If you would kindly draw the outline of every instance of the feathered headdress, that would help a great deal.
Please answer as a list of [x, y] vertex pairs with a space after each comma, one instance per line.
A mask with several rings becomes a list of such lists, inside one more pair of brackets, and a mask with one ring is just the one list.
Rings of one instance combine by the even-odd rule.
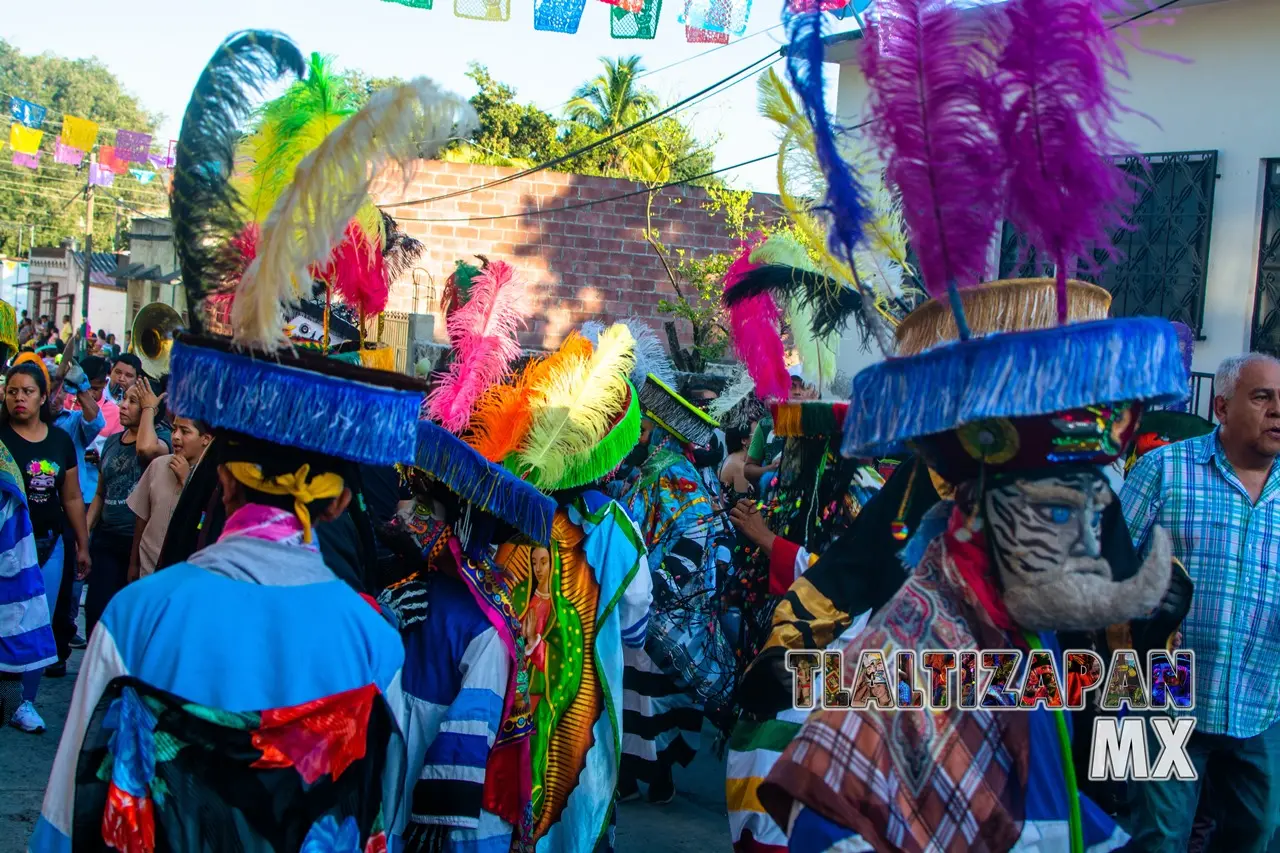
[[[401, 161], [417, 154], [424, 140], [439, 142], [475, 116], [457, 96], [441, 96], [427, 80], [378, 93], [364, 110], [354, 114], [299, 163], [258, 234], [243, 227], [244, 206], [230, 179], [239, 122], [249, 114], [248, 89], [289, 71], [301, 72], [302, 58], [283, 37], [251, 33], [226, 42], [202, 73], [183, 123], [174, 178], [173, 211], [191, 318], [198, 323], [202, 300], [234, 276], [236, 266], [249, 259], [230, 310], [230, 341], [182, 334], [172, 348], [170, 393], [175, 407], [218, 428], [280, 445], [370, 464], [412, 463], [415, 453], [415, 425], [426, 386], [407, 377], [365, 369], [285, 350], [283, 307], [311, 294], [312, 271], [328, 263], [366, 197], [369, 180], [387, 160]], [[381, 241], [366, 246], [368, 251], [381, 258]]]
[[232, 181], [235, 165], [235, 150], [241, 134], [241, 125], [252, 112], [251, 98], [259, 94], [266, 85], [287, 76], [302, 76], [305, 66], [301, 54], [287, 38], [270, 32], [252, 31], [232, 35], [219, 48], [199, 77], [181, 125], [170, 199], [175, 245], [187, 298], [190, 328], [199, 334], [203, 326], [201, 308], [204, 298], [238, 277], [240, 259], [226, 248], [242, 229], [242, 204]]
[[761, 418], [768, 410], [755, 394], [754, 380], [746, 369], [739, 366], [730, 379], [725, 390], [709, 407], [708, 414], [726, 427], [744, 427]]
[[824, 286], [810, 293], [817, 315], [823, 316], [827, 324], [846, 324], [854, 307], [864, 341], [873, 335], [885, 355], [893, 353], [893, 340], [887, 325], [898, 322], [891, 305], [903, 297], [903, 278], [907, 265], [907, 247], [898, 204], [884, 185], [880, 170], [861, 152], [846, 149], [844, 153], [866, 185], [867, 217], [863, 228], [864, 248], [853, 253], [854, 263], [864, 288], [860, 293], [846, 255], [832, 253], [826, 218], [818, 206], [827, 195], [827, 181], [817, 155], [814, 129], [778, 73], [770, 69], [758, 81], [759, 113], [779, 125], [779, 155], [776, 162], [779, 196], [796, 236], [818, 268], [841, 286]]
[[556, 352], [530, 362], [510, 383], [492, 385], [476, 404], [472, 418], [471, 432], [466, 441], [491, 462], [501, 463], [517, 451], [527, 435], [533, 419], [533, 387], [543, 387], [548, 375], [560, 370], [572, 359], [590, 357], [594, 350], [593, 345], [576, 332], [570, 332]]
[[454, 433], [461, 433], [470, 426], [473, 406], [489, 388], [503, 379], [521, 352], [517, 333], [526, 323], [525, 284], [507, 262], [496, 261], [475, 279], [470, 298], [465, 305], [447, 318], [447, 331], [457, 356], [428, 398], [429, 415]]
[[996, 68], [987, 33], [980, 25], [982, 12], [967, 16], [968, 11], [947, 0], [881, 0], [868, 20], [867, 48], [861, 52], [862, 68], [870, 86], [871, 132], [886, 160], [886, 176], [901, 195], [905, 221], [917, 254], [924, 287], [931, 296], [949, 295], [962, 338], [969, 338], [958, 289], [976, 286], [985, 281], [988, 249], [995, 232], [1005, 188], [1006, 160], [1000, 134], [1000, 93], [995, 84]]
[[[532, 388], [532, 424], [513, 461], [516, 472], [546, 490], [571, 488], [589, 483], [612, 471], [634, 446], [639, 434], [638, 411], [635, 393], [627, 378], [634, 367], [634, 340], [625, 325], [616, 324], [600, 333], [598, 344], [589, 357], [570, 357], [542, 376]], [[635, 429], [615, 430], [630, 414]]]
[[742, 247], [738, 256], [730, 265], [725, 275], [723, 301], [729, 316], [735, 352], [753, 378], [758, 393], [765, 399], [786, 399], [790, 392], [790, 378], [785, 365], [786, 354], [780, 333], [782, 313], [773, 296], [767, 289], [740, 294], [738, 289], [750, 287], [753, 275], [761, 265], [752, 261], [752, 252], [764, 240], [758, 236]]
[[1006, 105], [1001, 131], [1011, 171], [1006, 216], [1025, 236], [1029, 244], [1045, 251], [1056, 266], [1058, 323], [1068, 321], [1067, 282], [1073, 268], [1097, 249], [1110, 250], [1112, 233], [1124, 226], [1123, 210], [1134, 195], [1124, 174], [1110, 159], [1125, 149], [1111, 131], [1118, 107], [1107, 83], [1107, 73], [1125, 74], [1124, 52], [1103, 19], [1100, 0], [1019, 0], [1007, 6], [1009, 34], [1000, 58], [997, 84]]
[[457, 96], [441, 92], [433, 82], [424, 78], [376, 92], [362, 110], [348, 118], [297, 166], [293, 183], [281, 194], [264, 225], [258, 256], [246, 271], [232, 312], [236, 340], [245, 345], [273, 348], [281, 344], [280, 307], [297, 301], [302, 281], [310, 281], [312, 265], [322, 261], [344, 240], [348, 224], [367, 198], [370, 182], [385, 164], [392, 160], [407, 169], [407, 161], [437, 148], [476, 120], [472, 108]]
[[[651, 326], [639, 319], [629, 318], [619, 321], [628, 328], [634, 338], [635, 366], [630, 376], [631, 383], [637, 388], [642, 388], [646, 377], [652, 374], [665, 384], [673, 386], [676, 382], [675, 369], [661, 340]], [[595, 345], [601, 332], [607, 327], [599, 321], [586, 321], [581, 328], [581, 334]]]

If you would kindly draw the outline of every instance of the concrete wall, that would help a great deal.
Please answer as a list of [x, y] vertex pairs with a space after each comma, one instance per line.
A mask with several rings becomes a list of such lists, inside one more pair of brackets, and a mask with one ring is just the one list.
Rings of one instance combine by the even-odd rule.
[[[436, 314], [435, 333], [439, 341], [446, 335], [438, 298], [458, 259], [476, 263], [474, 253], [510, 262], [531, 285], [533, 316], [522, 342], [528, 347], [554, 348], [568, 331], [589, 319], [616, 320], [632, 317], [643, 319], [657, 330], [668, 316], [658, 313], [658, 300], [675, 296], [659, 259], [644, 239], [646, 196], [539, 215], [540, 210], [602, 199], [645, 189], [632, 181], [542, 172], [503, 185], [424, 205], [393, 205], [386, 210], [407, 232], [427, 245], [418, 271], [393, 284], [388, 310]], [[707, 196], [703, 190], [683, 185], [654, 194], [653, 223], [672, 255], [680, 249], [696, 257], [737, 247], [725, 233], [722, 220], [701, 207]], [[400, 180], [379, 181], [374, 193], [377, 204], [436, 196], [513, 175], [515, 169], [421, 160], [407, 190]], [[758, 195], [758, 209], [777, 217], [775, 198]], [[692, 343], [686, 331], [680, 339], [685, 347]], [[428, 222], [424, 219], [460, 219], [465, 221]]]
[[106, 287], [94, 284], [90, 288], [88, 322], [95, 333], [100, 329], [117, 335], [117, 342], [122, 342], [126, 316], [126, 292], [124, 288], [116, 287]]
[[[1275, 0], [1221, 0], [1182, 8], [1169, 25], [1154, 15], [1140, 31], [1141, 44], [1148, 52], [1128, 49], [1129, 79], [1117, 81], [1123, 103], [1135, 113], [1121, 117], [1118, 135], [1143, 153], [1217, 150], [1219, 155], [1203, 323], [1204, 340], [1196, 343], [1194, 370], [1211, 373], [1222, 358], [1249, 349], [1261, 224], [1262, 160], [1280, 157], [1280, 112], [1276, 108], [1275, 82], [1280, 79], [1280, 3]], [[850, 124], [863, 119], [867, 87], [855, 61], [841, 61], [836, 112]], [[1174, 62], [1152, 52], [1171, 54], [1191, 62]]]

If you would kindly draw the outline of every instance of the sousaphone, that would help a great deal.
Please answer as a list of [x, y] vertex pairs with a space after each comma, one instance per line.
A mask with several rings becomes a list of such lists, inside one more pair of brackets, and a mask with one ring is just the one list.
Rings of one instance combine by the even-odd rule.
[[139, 356], [144, 374], [156, 380], [168, 373], [174, 333], [184, 325], [181, 315], [169, 305], [159, 302], [154, 302], [145, 306], [138, 312], [133, 325], [130, 351]]

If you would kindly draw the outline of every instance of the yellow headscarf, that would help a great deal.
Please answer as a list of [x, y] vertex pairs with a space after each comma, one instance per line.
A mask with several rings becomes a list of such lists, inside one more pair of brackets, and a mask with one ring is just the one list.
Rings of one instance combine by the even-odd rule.
[[266, 478], [260, 465], [244, 462], [227, 462], [226, 467], [235, 479], [250, 489], [274, 496], [288, 495], [294, 498], [294, 513], [302, 524], [304, 542], [310, 543], [312, 539], [312, 529], [309, 505], [313, 501], [339, 497], [345, 486], [342, 476], [335, 473], [320, 474], [309, 480], [309, 464], [304, 464], [292, 474], [285, 473]]

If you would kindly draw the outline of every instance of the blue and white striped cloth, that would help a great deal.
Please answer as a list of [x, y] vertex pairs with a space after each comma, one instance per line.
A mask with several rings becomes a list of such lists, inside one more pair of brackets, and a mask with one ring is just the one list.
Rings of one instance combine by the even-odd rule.
[[0, 671], [18, 673], [40, 669], [58, 661], [42, 573], [38, 562], [36, 544], [18, 469], [7, 448], [0, 444]]
[[402, 682], [405, 707], [403, 717], [407, 750], [406, 785], [410, 806], [405, 835], [425, 833], [434, 843], [425, 846], [451, 853], [506, 853], [511, 844], [512, 826], [482, 807], [487, 761], [500, 726], [510, 669], [508, 650], [461, 580], [441, 574], [429, 575], [429, 602], [426, 618], [405, 632], [406, 660]]

